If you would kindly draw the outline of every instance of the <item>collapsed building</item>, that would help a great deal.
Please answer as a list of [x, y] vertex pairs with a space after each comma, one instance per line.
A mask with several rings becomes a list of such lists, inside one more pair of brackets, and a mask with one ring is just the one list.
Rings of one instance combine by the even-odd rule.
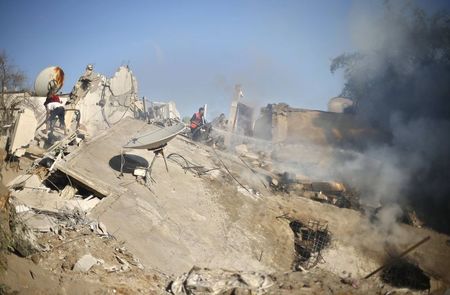
[[[209, 144], [194, 141], [181, 133], [180, 116], [174, 103], [149, 102], [139, 98], [137, 82], [129, 67], [120, 67], [112, 78], [96, 73], [89, 66], [70, 94], [65, 96], [67, 135], [57, 131], [51, 141], [42, 131], [45, 120], [44, 97], [34, 97], [35, 109], [22, 105], [8, 137], [8, 153], [19, 160], [23, 170], [3, 174], [11, 197], [0, 208], [10, 207], [31, 232], [27, 231], [27, 252], [16, 245], [15, 251], [32, 258], [51, 275], [60, 277], [57, 288], [64, 287], [75, 293], [80, 290], [64, 281], [70, 276], [93, 285], [101, 277], [105, 284], [85, 291], [92, 294], [99, 289], [122, 293], [152, 292], [162, 294], [225, 294], [230, 291], [274, 294], [337, 293], [374, 294], [395, 292], [404, 288], [417, 294], [446, 290], [450, 281], [449, 271], [448, 237], [426, 228], [419, 228], [404, 224], [394, 224], [385, 232], [382, 227], [370, 222], [360, 209], [358, 195], [349, 184], [292, 172], [288, 165], [309, 165], [320, 168], [329, 164], [329, 146], [343, 146], [357, 141], [362, 136], [379, 136], [377, 132], [361, 126], [349, 112], [325, 112], [295, 109], [283, 104], [270, 104], [259, 115], [242, 101], [242, 86], [236, 86], [227, 123], [222, 116], [213, 125], [217, 134], [224, 137], [223, 148], [219, 148], [217, 139]], [[2, 282], [24, 291], [26, 287], [15, 284], [12, 270]], [[122, 280], [137, 284], [138, 288], [121, 286]], [[29, 285], [48, 291], [30, 281]], [[303, 154], [309, 148], [308, 154], [298, 155], [300, 146]], [[414, 273], [413, 282], [407, 278]], [[422, 237], [430, 237], [419, 244]]]

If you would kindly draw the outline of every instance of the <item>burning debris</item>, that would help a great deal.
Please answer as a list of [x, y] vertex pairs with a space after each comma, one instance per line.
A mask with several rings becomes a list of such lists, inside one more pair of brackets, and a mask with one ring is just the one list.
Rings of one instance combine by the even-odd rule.
[[388, 265], [382, 272], [380, 277], [382, 281], [392, 286], [400, 288], [406, 288], [416, 290], [430, 290], [430, 278], [426, 275], [422, 269], [408, 261], [404, 259], [395, 259], [395, 257], [393, 262], [388, 263]]

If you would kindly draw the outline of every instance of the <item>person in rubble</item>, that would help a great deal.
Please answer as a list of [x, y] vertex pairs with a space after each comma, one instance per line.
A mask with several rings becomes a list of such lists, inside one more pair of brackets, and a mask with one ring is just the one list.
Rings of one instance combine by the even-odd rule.
[[201, 127], [205, 125], [204, 112], [204, 108], [202, 107], [200, 107], [198, 112], [194, 113], [190, 121], [190, 126], [192, 137], [193, 140], [197, 141], [200, 137], [201, 133], [200, 131]]
[[45, 134], [48, 129], [52, 133], [53, 133], [56, 121], [59, 120], [60, 124], [60, 128], [64, 130], [64, 134], [66, 134], [65, 121], [65, 110], [64, 106], [61, 101], [59, 96], [53, 91], [50, 91], [44, 104], [47, 113], [46, 126]]

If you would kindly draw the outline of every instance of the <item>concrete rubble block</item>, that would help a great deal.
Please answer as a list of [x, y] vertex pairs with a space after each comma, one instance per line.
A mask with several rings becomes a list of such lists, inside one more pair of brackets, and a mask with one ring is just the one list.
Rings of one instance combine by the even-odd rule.
[[304, 191], [302, 194], [303, 197], [306, 198], [311, 199], [315, 198], [317, 193], [312, 191]]
[[69, 209], [73, 209], [77, 208], [85, 212], [87, 212], [93, 209], [100, 201], [101, 200], [97, 198], [92, 195], [91, 196], [85, 199], [80, 199], [76, 198], [69, 200], [66, 202], [67, 206]]
[[10, 153], [20, 157], [25, 153], [25, 149], [21, 149], [28, 145], [34, 138], [36, 128], [38, 123], [34, 113], [32, 109], [25, 108], [19, 115], [16, 120], [14, 129], [10, 138]]
[[95, 221], [89, 224], [91, 230], [99, 235], [108, 235], [107, 229], [105, 225], [101, 222], [97, 222]]
[[318, 192], [320, 191], [325, 192], [337, 193], [345, 191], [345, 187], [342, 183], [336, 182], [314, 182], [310, 185], [312, 185], [312, 190]]
[[260, 159], [259, 155], [255, 153], [251, 152], [247, 152], [247, 153], [241, 155], [249, 159], [259, 161]]
[[120, 267], [115, 265], [112, 266], [106, 265], [105, 264], [104, 269], [105, 271], [109, 273], [116, 272], [120, 270]]
[[36, 157], [42, 157], [46, 151], [45, 149], [41, 148], [36, 143], [32, 145], [31, 145], [26, 149], [27, 153], [35, 156]]
[[277, 186], [279, 185], [279, 181], [275, 178], [272, 178], [271, 181], [270, 185], [271, 183], [271, 185], [276, 187]]
[[26, 188], [20, 191], [15, 191], [11, 192], [11, 196], [20, 203], [21, 203], [29, 207], [34, 209], [43, 210], [56, 213], [59, 212], [58, 208], [63, 208], [67, 201], [61, 199], [58, 193], [38, 190], [28, 189], [30, 188]]
[[27, 212], [31, 210], [30, 208], [22, 204], [18, 204], [20, 205], [16, 205], [15, 209], [16, 213], [22, 213]]
[[312, 199], [322, 202], [328, 202], [329, 200], [327, 196], [321, 192], [317, 193], [316, 193], [314, 197]]
[[15, 178], [7, 184], [7, 187], [14, 188], [45, 188], [42, 184], [41, 180], [38, 175], [32, 174], [23, 174], [25, 175], [20, 175]]
[[98, 260], [90, 254], [87, 254], [83, 256], [74, 264], [73, 271], [77, 272], [81, 272], [85, 273], [89, 271], [92, 267], [98, 263]]
[[44, 250], [39, 244], [36, 236], [34, 232], [24, 221], [28, 221], [29, 216], [30, 212], [26, 212], [24, 215], [18, 215], [21, 217], [14, 220], [14, 225], [10, 228], [14, 228], [12, 246], [21, 256], [25, 257], [31, 255], [36, 252]]
[[40, 214], [36, 214], [32, 212], [27, 212], [21, 216], [24, 222], [27, 226], [29, 228], [35, 231], [40, 232], [48, 232], [52, 231], [58, 227], [58, 224], [56, 219], [52, 217], [46, 215]]
[[268, 275], [262, 273], [250, 272], [235, 272], [219, 269], [214, 270], [203, 268], [194, 267], [187, 273], [182, 275], [173, 281], [170, 287], [170, 291], [176, 295], [199, 294], [228, 294], [228, 292], [235, 294], [242, 294], [237, 292], [243, 291], [246, 294], [259, 294], [263, 293], [265, 289], [270, 288], [274, 283], [273, 279]]
[[117, 256], [115, 256], [117, 260], [121, 265], [121, 270], [124, 271], [128, 271], [130, 268], [130, 264], [124, 259], [116, 255]]
[[248, 150], [247, 145], [243, 144], [240, 144], [235, 146], [235, 150], [237, 154], [242, 155], [248, 153]]
[[67, 200], [72, 199], [75, 195], [77, 191], [77, 189], [69, 185], [66, 185], [62, 191], [61, 190], [60, 197], [63, 199]]

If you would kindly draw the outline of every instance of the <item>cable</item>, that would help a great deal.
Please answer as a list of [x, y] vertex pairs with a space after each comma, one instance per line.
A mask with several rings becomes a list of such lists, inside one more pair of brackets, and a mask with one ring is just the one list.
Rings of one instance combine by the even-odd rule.
[[[188, 160], [184, 157], [181, 155], [177, 153], [172, 153], [167, 156], [167, 159], [171, 160], [179, 165], [184, 169], [186, 174], [187, 169], [188, 170], [192, 170], [193, 171], [199, 176], [203, 175], [211, 171], [215, 170], [219, 170], [221, 168], [216, 168], [206, 169], [204, 166], [198, 165]], [[184, 159], [184, 165], [178, 160], [176, 160], [177, 157], [182, 159], [183, 161]]]
[[214, 152], [216, 156], [223, 166], [229, 175], [243, 188], [249, 193], [253, 195], [253, 193], [237, 180], [236, 177], [234, 177], [222, 160], [219, 156], [217, 152], [213, 146], [212, 149]]

